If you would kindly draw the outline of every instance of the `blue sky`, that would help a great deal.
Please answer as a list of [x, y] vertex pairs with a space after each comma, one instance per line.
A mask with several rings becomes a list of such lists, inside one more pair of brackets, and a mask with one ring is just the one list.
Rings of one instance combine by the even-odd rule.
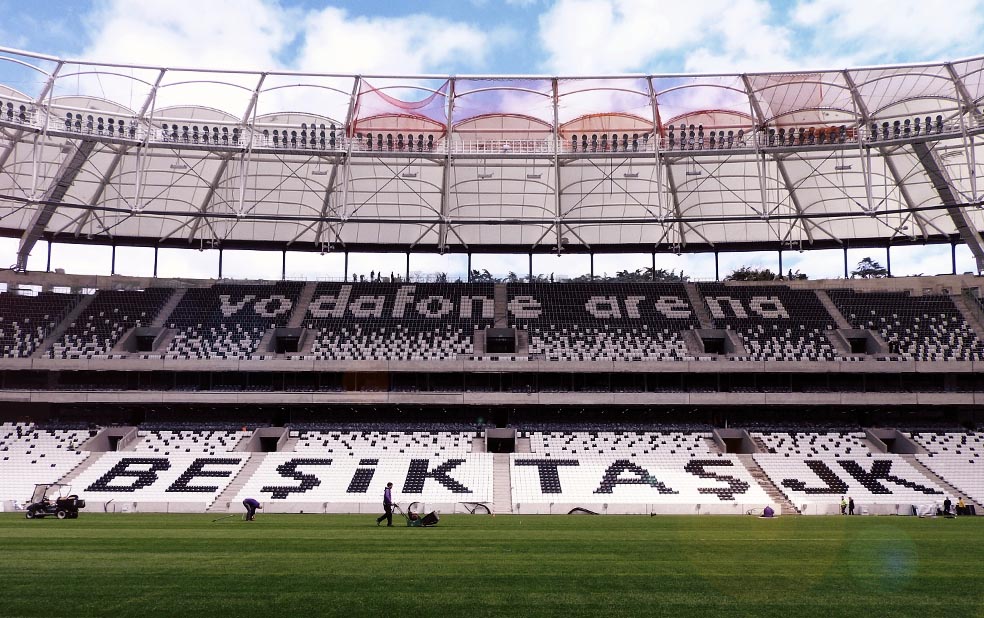
[[[694, 3], [639, 0], [479, 0], [294, 2], [269, 0], [91, 0], [35, 2], [27, 12], [24, 0], [0, 0], [0, 45], [68, 57], [173, 66], [306, 70], [324, 72], [401, 73], [589, 74], [790, 70], [953, 59], [984, 54], [984, 0], [947, 0], [944, 9], [921, 0], [700, 0]], [[949, 247], [893, 250], [893, 271], [933, 273], [950, 271]], [[77, 248], [58, 248], [53, 265], [85, 272], [107, 272], [108, 260], [102, 251]], [[786, 256], [784, 266], [800, 267], [813, 276], [835, 276], [842, 271], [841, 256], [808, 252]], [[706, 256], [667, 257], [661, 266], [683, 268], [702, 277], [713, 277], [713, 262]], [[287, 271], [308, 275], [338, 268], [332, 259], [300, 255]], [[587, 258], [572, 256], [534, 265], [537, 272], [584, 272]], [[177, 258], [175, 269], [186, 268], [188, 275], [215, 276], [211, 259], [195, 252], [196, 256]], [[463, 270], [461, 258], [415, 257], [413, 270]], [[776, 255], [733, 255], [721, 263], [723, 276], [735, 261], [776, 267]], [[489, 259], [491, 270], [526, 272], [526, 257]], [[628, 262], [649, 265], [648, 256], [622, 259], [598, 258], [596, 272], [611, 272]], [[12, 263], [16, 242], [0, 239], [0, 264]], [[31, 266], [44, 268], [44, 245], [40, 243]], [[968, 252], [961, 247], [959, 271], [971, 269]], [[244, 255], [243, 271], [252, 272], [257, 259]], [[390, 265], [397, 271], [403, 268], [401, 257]], [[226, 274], [237, 265], [227, 257]], [[0, 73], [0, 83], [12, 78]]]

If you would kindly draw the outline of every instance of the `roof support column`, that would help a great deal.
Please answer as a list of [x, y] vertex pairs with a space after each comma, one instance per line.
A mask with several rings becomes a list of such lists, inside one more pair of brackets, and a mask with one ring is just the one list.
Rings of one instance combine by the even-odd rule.
[[114, 243], [111, 248], [111, 270], [110, 274], [115, 276], [116, 272], [115, 268], [116, 264], [116, 244]]
[[345, 250], [344, 255], [344, 271], [343, 280], [347, 282], [348, 281], [349, 263], [349, 252]]
[[154, 278], [157, 278], [158, 272], [158, 255], [159, 247], [155, 246], [154, 249], [153, 275]]
[[886, 246], [886, 268], [888, 277], [892, 277], [891, 264], [891, 254], [890, 252], [891, 246], [890, 244]]
[[405, 271], [405, 275], [406, 281], [410, 282], [410, 252], [406, 253]]
[[46, 272], [51, 273], [51, 266], [52, 242], [48, 241], [47, 246], [47, 253]]
[[848, 255], [848, 247], [845, 245], [843, 248], [843, 255], [844, 277], [846, 280], [849, 276]]
[[529, 253], [528, 258], [528, 263], [529, 267], [528, 271], [528, 281], [532, 283], [533, 281], [533, 253]]
[[782, 249], [778, 249], [778, 266], [779, 270], [778, 275], [781, 279], [783, 276], [784, 269], [783, 262], [783, 253]]
[[25, 270], [28, 258], [36, 242], [40, 238], [57, 209], [58, 204], [62, 201], [86, 161], [94, 148], [96, 142], [89, 140], [84, 140], [65, 157], [48, 188], [35, 205], [35, 211], [21, 238], [17, 254], [16, 270]]
[[715, 249], [714, 254], [715, 281], [720, 281], [719, 270], [719, 252]]
[[561, 198], [561, 189], [559, 155], [561, 146], [559, 132], [559, 81], [555, 77], [552, 81], [553, 109], [553, 143], [552, 148], [553, 152], [554, 174], [555, 227], [557, 247], [557, 255], [559, 256], [563, 248], [561, 226], [562, 213]]
[[281, 280], [284, 281], [286, 280], [286, 271], [287, 255], [287, 251], [285, 248], [282, 252], [282, 265]]
[[593, 252], [589, 254], [590, 258], [590, 281], [594, 282], [594, 254]]
[[965, 210], [966, 206], [957, 201], [957, 192], [954, 188], [948, 173], [936, 152], [930, 148], [929, 143], [917, 142], [912, 144], [913, 149], [927, 173], [950, 217], [962, 240], [970, 249], [975, 258], [977, 271], [981, 272], [984, 268], [984, 244], [978, 231]]
[[221, 279], [223, 278], [223, 249], [220, 245], [219, 251], [218, 270], [218, 278]]
[[467, 282], [470, 283], [472, 282], [472, 253], [468, 251], [467, 256]]
[[652, 268], [651, 279], [654, 283], [656, 280], [656, 253], [652, 251]]
[[449, 225], [449, 212], [451, 193], [451, 170], [452, 162], [451, 149], [453, 129], [453, 110], [455, 99], [455, 78], [449, 78], [446, 128], [445, 151], [440, 208], [440, 216], [438, 236], [438, 252], [443, 255], [446, 249]]
[[953, 276], [957, 274], [957, 270], [956, 251], [957, 243], [951, 239], [951, 254], [952, 272]]

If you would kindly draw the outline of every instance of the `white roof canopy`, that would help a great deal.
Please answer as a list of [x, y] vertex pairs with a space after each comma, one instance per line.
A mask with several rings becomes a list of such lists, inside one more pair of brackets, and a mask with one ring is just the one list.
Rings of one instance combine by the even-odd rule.
[[981, 108], [984, 97], [984, 57], [948, 63], [795, 73], [584, 77], [420, 76], [356, 76], [178, 69], [83, 62], [0, 48], [0, 102], [0, 234], [21, 238], [24, 256], [37, 239], [131, 244], [312, 250], [529, 252], [741, 250], [879, 245], [919, 242], [965, 242], [984, 260], [979, 231], [984, 225], [978, 177], [983, 164]]

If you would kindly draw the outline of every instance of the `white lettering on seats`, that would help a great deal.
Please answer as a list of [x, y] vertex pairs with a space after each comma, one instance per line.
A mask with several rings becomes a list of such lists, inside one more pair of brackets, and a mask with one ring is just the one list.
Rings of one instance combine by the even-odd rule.
[[343, 317], [345, 312], [352, 289], [352, 285], [343, 285], [340, 290], [337, 296], [331, 295], [323, 295], [319, 296], [312, 301], [309, 306], [309, 311], [312, 317], [317, 318], [325, 318], [330, 317], [339, 318]]
[[348, 308], [352, 315], [357, 318], [381, 317], [383, 312], [385, 299], [385, 296], [372, 296], [364, 295], [357, 298], [349, 304]]
[[668, 318], [691, 318], [691, 311], [689, 305], [676, 296], [659, 296], [655, 303], [656, 310]]
[[[453, 309], [453, 303], [449, 300], [440, 296], [430, 296], [417, 303], [416, 308], [418, 313], [424, 317], [433, 318], [439, 318], [450, 314]], [[434, 302], [438, 303], [438, 307], [436, 311], [431, 311], [430, 306]]]
[[593, 316], [597, 318], [621, 318], [621, 313], [617, 297], [611, 296], [591, 296], [585, 304], [585, 309]]
[[540, 317], [542, 313], [540, 303], [531, 296], [522, 295], [514, 297], [508, 304], [507, 307], [510, 313], [516, 318], [536, 319]]
[[640, 318], [641, 316], [638, 305], [641, 301], [645, 300], [645, 296], [628, 296], [625, 302], [626, 308], [626, 315], [630, 318]]
[[[254, 312], [263, 317], [272, 318], [289, 312], [293, 305], [291, 300], [282, 295], [273, 295], [267, 298], [257, 301], [254, 305]], [[269, 306], [275, 301], [279, 301], [279, 305], [271, 311]]]
[[408, 306], [413, 304], [413, 297], [415, 290], [415, 286], [401, 286], [398, 290], [396, 295], [394, 307], [392, 313], [392, 317], [397, 318], [403, 318], [405, 311]]
[[476, 300], [481, 303], [481, 318], [494, 319], [494, 300], [484, 296], [461, 296], [460, 318], [472, 318], [473, 304]]
[[718, 297], [705, 297], [711, 313], [714, 318], [723, 319], [727, 317], [722, 307], [722, 303], [727, 303], [731, 308], [736, 318], [748, 318], [747, 314], [741, 304], [739, 300], [726, 296]]
[[[769, 319], [789, 319], [790, 316], [779, 299], [775, 297], [767, 296], [755, 296], [750, 299], [749, 304], [749, 309], [763, 317]], [[771, 306], [770, 309], [765, 307]]]
[[248, 303], [256, 298], [254, 295], [245, 295], [242, 300], [237, 303], [230, 303], [231, 296], [227, 294], [224, 294], [219, 296], [221, 303], [221, 312], [224, 317], [230, 317], [240, 311]]

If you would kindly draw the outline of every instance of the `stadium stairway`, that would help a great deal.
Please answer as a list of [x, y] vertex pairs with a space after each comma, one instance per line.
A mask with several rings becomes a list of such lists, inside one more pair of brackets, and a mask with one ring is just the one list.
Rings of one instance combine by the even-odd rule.
[[684, 282], [684, 286], [686, 290], [689, 302], [697, 318], [702, 329], [709, 329], [714, 328], [714, 323], [711, 318], [709, 311], [697, 287], [694, 283]]
[[[751, 454], [738, 454], [737, 456], [758, 484], [775, 503], [780, 505], [780, 515], [801, 515], [800, 511], [794, 505], [774, 484], [768, 477], [756, 461]], [[758, 437], [753, 438], [758, 446], [761, 441]], [[763, 452], [768, 452], [766, 448]]]
[[930, 481], [938, 485], [948, 492], [949, 496], [954, 504], [957, 502], [957, 497], [962, 496], [967, 504], [975, 507], [975, 510], [981, 510], [981, 505], [974, 501], [965, 493], [955, 487], [939, 476], [917, 459], [916, 455], [910, 454], [902, 454], [901, 457], [914, 468]]
[[232, 498], [234, 498], [248, 481], [256, 472], [262, 464], [266, 457], [266, 453], [255, 452], [250, 454], [250, 457], [233, 480], [229, 484], [222, 493], [218, 496], [207, 510], [207, 512], [229, 512], [235, 509], [236, 505], [231, 504]]
[[976, 300], [968, 297], [967, 295], [954, 293], [950, 297], [953, 303], [961, 313], [968, 324], [972, 328], [978, 339], [984, 340], [984, 313]]
[[507, 453], [495, 453], [493, 456], [493, 514], [512, 513], [512, 491], [510, 467], [510, 455]]
[[494, 328], [508, 328], [508, 291], [507, 284], [503, 283], [496, 283], [494, 289]]
[[818, 299], [830, 316], [833, 318], [838, 329], [853, 329], [852, 325], [847, 321], [825, 291], [821, 290], [815, 290], [815, 294]]
[[[176, 288], [169, 299], [160, 309], [151, 326], [157, 328], [163, 328], [167, 324], [167, 320], [185, 295], [187, 288]], [[167, 349], [166, 347], [161, 349]]]
[[304, 324], [304, 320], [309, 306], [315, 293], [317, 286], [317, 282], [307, 282], [301, 291], [294, 305], [292, 314], [287, 324], [287, 328], [301, 328]]
[[[98, 460], [103, 454], [102, 452], [89, 452], [91, 453], [74, 468], [66, 473], [58, 482], [67, 485], [72, 485], [72, 482], [84, 471]], [[76, 489], [76, 493], [78, 493], [79, 489]]]
[[79, 317], [94, 300], [96, 294], [90, 294], [84, 296], [71, 310], [48, 334], [31, 356], [31, 358], [41, 358], [45, 357], [48, 351], [62, 336], [65, 332]]

